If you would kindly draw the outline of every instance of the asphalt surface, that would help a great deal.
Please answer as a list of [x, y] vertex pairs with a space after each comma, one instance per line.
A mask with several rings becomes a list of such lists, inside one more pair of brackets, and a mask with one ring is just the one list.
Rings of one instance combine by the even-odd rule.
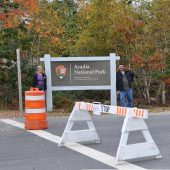
[[[0, 121], [0, 170], [69, 170], [98, 169], [102, 170], [107, 169], [114, 169], [114, 168], [72, 150], [66, 147], [58, 148], [58, 145], [45, 139], [39, 137], [26, 131]], [[136, 162], [132, 162], [134, 164], [147, 169], [170, 169], [170, 114], [162, 114], [160, 115], [151, 115], [146, 122], [148, 126], [150, 132], [160, 151], [163, 158], [156, 160], [151, 160]], [[90, 144], [86, 146], [110, 155], [115, 157], [121, 134], [121, 129], [123, 122], [123, 117], [112, 116], [108, 115], [109, 116], [93, 116], [93, 121], [97, 131], [101, 140], [101, 144]], [[48, 118], [48, 128], [46, 131], [58, 136], [61, 136], [63, 132], [68, 119], [68, 117], [52, 117]], [[130, 134], [129, 137], [128, 144], [133, 143], [140, 142], [144, 141], [141, 131], [137, 131]], [[84, 129], [87, 125], [78, 123], [72, 128], [77, 129]], [[25, 121], [22, 119], [13, 119], [20, 122]]]

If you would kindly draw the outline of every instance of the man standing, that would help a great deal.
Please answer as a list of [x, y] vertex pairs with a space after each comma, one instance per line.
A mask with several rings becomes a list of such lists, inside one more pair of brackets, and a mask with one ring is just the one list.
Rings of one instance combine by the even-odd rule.
[[[120, 98], [121, 106], [124, 107], [132, 107], [132, 95], [133, 97], [132, 88], [132, 81], [134, 81], [134, 78], [135, 74], [131, 71], [129, 71], [125, 70], [125, 66], [123, 65], [119, 65], [119, 70], [116, 75], [116, 83], [117, 93], [120, 94]], [[127, 103], [126, 101], [127, 99]]]

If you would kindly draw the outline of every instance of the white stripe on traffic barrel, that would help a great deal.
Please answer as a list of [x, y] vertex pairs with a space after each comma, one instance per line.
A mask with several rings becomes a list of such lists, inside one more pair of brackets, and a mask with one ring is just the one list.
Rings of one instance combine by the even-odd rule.
[[44, 108], [42, 109], [25, 109], [25, 113], [46, 113], [46, 109]]

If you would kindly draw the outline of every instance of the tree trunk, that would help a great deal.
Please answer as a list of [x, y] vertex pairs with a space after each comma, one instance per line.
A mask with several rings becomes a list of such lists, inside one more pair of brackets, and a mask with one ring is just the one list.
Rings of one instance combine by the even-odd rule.
[[149, 105], [151, 103], [150, 98], [150, 94], [149, 89], [150, 88], [146, 87], [146, 93]]
[[163, 81], [161, 82], [162, 90], [162, 104], [165, 104], [166, 102], [166, 94], [165, 96], [166, 93], [165, 88], [166, 90], [165, 86], [165, 82]]

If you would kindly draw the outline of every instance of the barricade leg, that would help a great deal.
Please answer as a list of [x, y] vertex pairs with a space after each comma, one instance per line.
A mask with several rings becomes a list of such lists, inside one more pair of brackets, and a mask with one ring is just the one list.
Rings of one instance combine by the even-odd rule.
[[[161, 155], [158, 148], [149, 132], [148, 128], [146, 124], [143, 119], [139, 118], [135, 118], [126, 116], [126, 117], [123, 124], [121, 137], [117, 152], [116, 157], [116, 164], [120, 163], [119, 161], [129, 160], [146, 158], [153, 157], [157, 158], [161, 158]], [[127, 146], [127, 143], [129, 132], [134, 131], [138, 131], [136, 130], [141, 130], [146, 142], [133, 144], [128, 144]]]
[[[65, 129], [61, 138], [61, 139], [59, 143], [59, 147], [62, 146], [63, 146], [68, 143], [72, 143], [76, 142], [83, 143], [100, 143], [100, 140], [96, 130], [89, 113], [87, 110], [81, 110], [74, 107], [74, 108], [70, 116]], [[90, 129], [80, 130], [71, 130], [75, 122], [80, 122], [78, 121], [86, 122], [89, 128]]]

